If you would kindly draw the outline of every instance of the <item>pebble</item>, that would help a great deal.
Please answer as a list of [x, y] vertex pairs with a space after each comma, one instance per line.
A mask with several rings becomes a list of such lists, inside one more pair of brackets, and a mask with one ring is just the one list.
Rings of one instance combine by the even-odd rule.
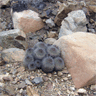
[[24, 88], [26, 87], [25, 82], [21, 82], [18, 86], [18, 88], [21, 88], [19, 89]]
[[47, 25], [51, 28], [54, 26], [55, 26], [55, 25], [51, 18], [49, 19], [48, 19], [45, 21]]
[[93, 92], [93, 95], [96, 96], [96, 92]]
[[48, 77], [51, 78], [52, 76], [52, 74], [50, 73], [48, 73]]
[[95, 30], [93, 29], [88, 29], [89, 32], [95, 33]]
[[69, 79], [66, 77], [64, 77], [63, 80], [66, 81]]
[[0, 87], [4, 87], [5, 84], [0, 82]]
[[72, 91], [75, 91], [75, 88], [74, 87], [70, 87], [71, 92]]
[[20, 89], [20, 93], [24, 92], [23, 91], [23, 89]]
[[32, 83], [27, 79], [26, 78], [25, 83], [28, 85], [32, 85]]
[[49, 33], [48, 31], [48, 36], [49, 38], [53, 38], [56, 37], [57, 33], [54, 31], [50, 31]]
[[90, 89], [92, 90], [96, 90], [96, 85], [91, 85]]
[[76, 91], [80, 94], [86, 94], [88, 92], [83, 88], [81, 88]]
[[43, 81], [42, 77], [37, 77], [33, 79], [32, 82], [33, 83], [38, 84], [43, 82]]
[[64, 74], [62, 72], [58, 72], [58, 76], [62, 76]]

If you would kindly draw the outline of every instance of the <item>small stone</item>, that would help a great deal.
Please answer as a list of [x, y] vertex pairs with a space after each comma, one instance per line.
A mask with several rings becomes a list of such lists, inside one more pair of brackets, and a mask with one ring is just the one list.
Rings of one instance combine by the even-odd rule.
[[3, 77], [3, 80], [6, 81], [12, 81], [12, 77], [10, 76], [6, 77]]
[[88, 92], [83, 88], [81, 88], [76, 91], [80, 94], [86, 94]]
[[48, 38], [43, 41], [47, 44], [52, 44], [57, 40], [53, 38]]
[[48, 31], [48, 36], [49, 38], [53, 38], [56, 37], [57, 33], [54, 31], [50, 31], [49, 33]]
[[20, 89], [20, 93], [24, 92], [23, 91], [23, 89]]
[[64, 77], [63, 80], [66, 81], [69, 79], [66, 77]]
[[93, 29], [88, 29], [89, 32], [95, 33], [95, 30]]
[[2, 57], [4, 61], [8, 63], [13, 62], [19, 61], [23, 61], [25, 55], [25, 51], [21, 49], [17, 48], [11, 48], [3, 50], [1, 54], [2, 54]]
[[48, 77], [50, 77], [51, 79], [52, 75], [51, 73], [50, 73], [48, 73]]
[[96, 90], [96, 85], [91, 85], [90, 89], [92, 90]]
[[45, 77], [44, 75], [43, 79], [45, 82], [48, 81], [48, 77]]
[[47, 25], [51, 28], [54, 26], [55, 26], [55, 25], [51, 18], [49, 19], [48, 19], [45, 21]]
[[32, 85], [32, 83], [27, 79], [26, 78], [25, 83], [28, 85]]
[[5, 84], [0, 82], [0, 87], [4, 87], [5, 85]]
[[43, 81], [42, 77], [37, 77], [33, 79], [32, 82], [33, 83], [38, 84], [43, 82]]
[[31, 86], [27, 86], [27, 95], [30, 96], [39, 96], [39, 94], [35, 91], [37, 90], [34, 90]]
[[19, 89], [24, 88], [26, 87], [25, 82], [21, 82], [18, 86]]
[[75, 88], [74, 87], [70, 87], [71, 92], [72, 91], [75, 91]]
[[64, 74], [62, 72], [58, 72], [58, 76], [62, 76]]
[[96, 92], [93, 92], [93, 95], [96, 96]]

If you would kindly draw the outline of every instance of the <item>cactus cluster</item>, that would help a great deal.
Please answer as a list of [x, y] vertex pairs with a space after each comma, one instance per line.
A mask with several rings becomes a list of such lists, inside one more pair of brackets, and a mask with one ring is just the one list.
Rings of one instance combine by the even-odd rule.
[[64, 67], [64, 62], [62, 58], [60, 56], [60, 50], [56, 45], [46, 44], [43, 42], [39, 42], [35, 44], [33, 48], [28, 48], [26, 51], [26, 52], [23, 64], [24, 64], [25, 68], [29, 68], [28, 69], [33, 71], [34, 70], [38, 68], [40, 69], [40, 68], [45, 72], [47, 73], [55, 71], [61, 71]]

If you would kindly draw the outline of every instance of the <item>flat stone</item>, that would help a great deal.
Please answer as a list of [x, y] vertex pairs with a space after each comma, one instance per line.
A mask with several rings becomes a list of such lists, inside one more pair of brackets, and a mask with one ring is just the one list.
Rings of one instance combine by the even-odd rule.
[[31, 10], [25, 10], [21, 12], [13, 12], [12, 15], [13, 22], [14, 28], [19, 28], [17, 29], [24, 30], [22, 31], [26, 33], [33, 32], [34, 32], [41, 29], [42, 27], [43, 29], [44, 24], [42, 20], [39, 16], [39, 14]]
[[26, 78], [25, 83], [28, 85], [32, 85], [32, 83], [27, 79]]
[[18, 86], [19, 89], [24, 88], [26, 87], [25, 82], [21, 82]]
[[96, 14], [96, 5], [89, 5], [88, 8], [90, 12], [95, 12]]
[[10, 62], [23, 61], [25, 55], [25, 51], [21, 49], [15, 48], [11, 48], [3, 50], [1, 54], [4, 61], [8, 63]]
[[76, 33], [71, 34], [73, 35], [64, 36], [62, 37], [53, 44], [57, 45], [61, 50], [61, 55], [64, 60], [66, 66], [68, 70], [72, 77], [72, 79], [74, 83], [76, 88], [80, 88], [88, 85], [95, 84], [96, 84], [96, 58], [95, 60], [96, 56], [96, 35], [91, 33], [78, 32]]
[[13, 47], [17, 48], [16, 47], [23, 49], [27, 49], [26, 48], [27, 45], [25, 40], [26, 36], [24, 32], [18, 29], [16, 29], [12, 30], [4, 31], [0, 32], [0, 46], [2, 46], [4, 48], [15, 48]]
[[43, 82], [43, 81], [42, 77], [37, 77], [33, 79], [32, 82], [33, 83], [38, 84]]

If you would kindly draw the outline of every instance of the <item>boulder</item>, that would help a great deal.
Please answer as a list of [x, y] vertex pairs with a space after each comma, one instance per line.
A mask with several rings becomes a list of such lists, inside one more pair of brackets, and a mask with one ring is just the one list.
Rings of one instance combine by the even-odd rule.
[[34, 32], [41, 29], [42, 27], [43, 29], [44, 24], [42, 20], [39, 16], [39, 14], [31, 10], [25, 10], [21, 12], [13, 12], [12, 16], [14, 28], [17, 28], [24, 31], [25, 33]]
[[16, 29], [12, 30], [4, 31], [0, 32], [0, 46], [2, 46], [4, 48], [11, 48], [16, 47], [22, 49], [26, 49], [27, 44], [26, 43], [25, 39], [26, 37], [25, 33], [19, 30], [19, 29]]
[[3, 60], [7, 63], [11, 63], [16, 62], [23, 61], [25, 55], [25, 51], [23, 49], [15, 48], [8, 48], [10, 49], [6, 49], [2, 51], [1, 55]]
[[57, 45], [61, 50], [61, 54], [63, 59], [64, 59], [66, 66], [72, 77], [73, 82], [74, 82], [76, 88], [78, 88], [93, 84], [96, 84], [96, 35], [91, 33], [79, 32], [75, 33], [71, 34], [73, 35], [64, 36], [62, 37], [53, 44]]
[[78, 11], [73, 11], [69, 13], [68, 12], [68, 17], [67, 17], [62, 21], [62, 25], [60, 29], [59, 38], [64, 35], [68, 35], [73, 33], [74, 32], [79, 32], [77, 31], [86, 32], [87, 30], [86, 26], [87, 22], [86, 16], [83, 10], [76, 10]]

